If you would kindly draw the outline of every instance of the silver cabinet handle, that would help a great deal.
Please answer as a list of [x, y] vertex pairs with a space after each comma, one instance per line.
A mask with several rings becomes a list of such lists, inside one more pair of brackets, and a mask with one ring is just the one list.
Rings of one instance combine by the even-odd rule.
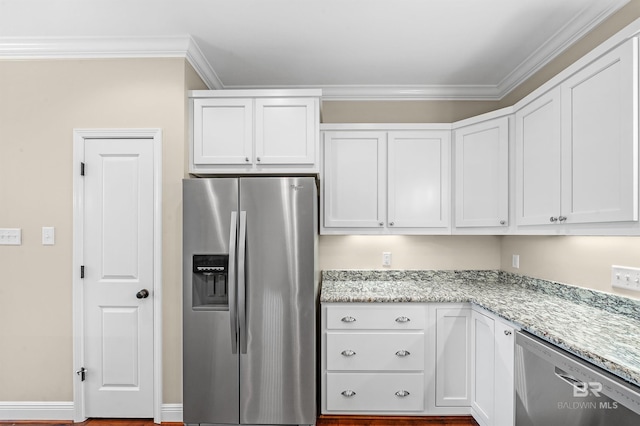
[[346, 316], [341, 319], [342, 322], [349, 323], [355, 322], [357, 320], [353, 317], [350, 316]]
[[352, 390], [345, 390], [341, 392], [342, 395], [346, 397], [352, 397], [356, 395], [356, 392]]
[[384, 226], [384, 223], [383, 222], [379, 222], [379, 226]]
[[567, 217], [565, 216], [559, 216], [558, 219], [560, 222], [563, 222], [567, 220]]
[[352, 350], [345, 350], [340, 353], [344, 356], [349, 357], [356, 355], [356, 352]]
[[405, 323], [410, 322], [410, 318], [403, 316], [401, 316], [395, 319], [395, 321], [399, 323]]
[[549, 218], [550, 222], [554, 223], [558, 221], [558, 218], [557, 217], [553, 217], [553, 216]]
[[396, 352], [395, 355], [401, 357], [405, 357], [410, 355], [410, 352], [406, 350], [400, 350]]
[[509, 330], [504, 330], [504, 334], [507, 336], [509, 336], [513, 333]]
[[249, 162], [250, 161], [248, 157], [245, 157], [245, 162]]
[[389, 224], [390, 226], [394, 226], [394, 222], [390, 222]]
[[505, 225], [506, 223], [506, 221], [504, 220], [500, 220], [499, 224], [501, 225]]
[[410, 395], [410, 393], [408, 391], [404, 390], [400, 390], [396, 392], [395, 391], [395, 395], [399, 397], [405, 397]]
[[257, 157], [256, 160], [258, 162], [262, 161], [261, 160], [260, 157]]

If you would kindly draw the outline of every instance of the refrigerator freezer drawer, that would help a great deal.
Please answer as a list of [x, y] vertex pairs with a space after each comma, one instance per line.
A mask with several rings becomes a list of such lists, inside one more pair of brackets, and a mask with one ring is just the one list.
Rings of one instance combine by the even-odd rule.
[[420, 373], [403, 374], [355, 373], [327, 373], [327, 411], [360, 411], [375, 412], [396, 411], [400, 412], [423, 411], [424, 407], [424, 375]]
[[367, 329], [390, 330], [420, 330], [425, 328], [425, 308], [418, 306], [406, 306], [394, 304], [394, 306], [372, 306], [372, 303], [365, 306], [346, 306], [344, 305], [327, 307], [327, 329], [363, 330]]
[[424, 367], [425, 354], [424, 356], [425, 342], [424, 333], [419, 332], [401, 333], [327, 333], [327, 370], [405, 370], [422, 371]]

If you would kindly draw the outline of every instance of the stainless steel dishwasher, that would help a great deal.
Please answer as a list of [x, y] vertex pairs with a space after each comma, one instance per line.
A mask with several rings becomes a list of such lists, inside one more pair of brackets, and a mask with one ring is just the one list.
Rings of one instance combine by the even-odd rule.
[[516, 426], [635, 426], [640, 425], [640, 388], [534, 336], [519, 331], [516, 336], [515, 367], [516, 399]]

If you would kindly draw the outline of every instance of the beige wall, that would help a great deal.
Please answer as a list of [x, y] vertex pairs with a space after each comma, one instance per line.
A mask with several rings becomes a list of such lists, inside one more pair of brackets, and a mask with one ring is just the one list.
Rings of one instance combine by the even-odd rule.
[[322, 123], [449, 123], [478, 115], [499, 108], [499, 103], [492, 101], [423, 101], [416, 100], [412, 101], [322, 101]]
[[[617, 289], [613, 289], [610, 284], [611, 278], [611, 265], [618, 265], [640, 267], [640, 237], [613, 237], [549, 236], [510, 236], [502, 238], [501, 257], [501, 269], [507, 271], [534, 277], [566, 283], [640, 299], [640, 293]], [[520, 256], [520, 268], [516, 269], [511, 267], [514, 253]]]
[[[72, 132], [74, 128], [161, 128], [163, 133], [163, 233], [164, 351], [164, 403], [181, 402], [181, 181], [185, 170], [186, 86], [203, 87], [183, 59], [128, 59], [124, 60], [80, 60], [0, 61], [0, 226], [23, 228], [22, 246], [0, 246], [0, 387], [0, 401], [72, 401], [72, 204]], [[41, 246], [41, 226], [55, 226], [57, 243], [53, 246]]]
[[500, 269], [501, 238], [497, 236], [362, 236], [349, 235], [351, 236], [321, 236], [319, 244], [319, 266], [320, 270], [329, 269], [387, 269], [382, 266], [382, 252], [392, 252], [392, 263], [390, 269]]

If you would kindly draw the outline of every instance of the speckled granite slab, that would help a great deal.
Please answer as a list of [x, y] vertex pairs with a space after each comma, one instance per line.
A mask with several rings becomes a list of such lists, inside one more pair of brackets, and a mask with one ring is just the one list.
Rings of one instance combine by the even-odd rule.
[[371, 271], [347, 270], [343, 271], [323, 271], [320, 300], [324, 303], [347, 302], [355, 303], [416, 302], [470, 302], [482, 307], [532, 333], [586, 360], [611, 372], [640, 387], [640, 301], [583, 288], [496, 271]]

